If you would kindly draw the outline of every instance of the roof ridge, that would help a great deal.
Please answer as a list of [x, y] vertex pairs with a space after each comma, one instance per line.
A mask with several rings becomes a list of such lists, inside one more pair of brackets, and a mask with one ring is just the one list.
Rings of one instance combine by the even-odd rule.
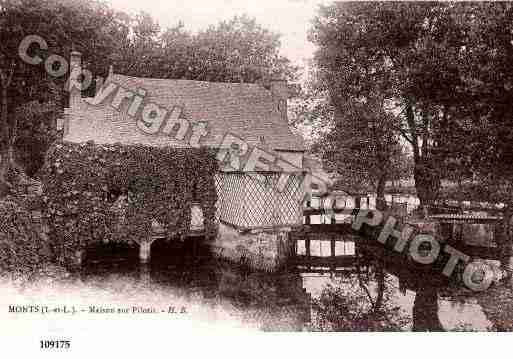
[[184, 79], [158, 78], [149, 77], [133, 76], [125, 75], [123, 74], [113, 73], [112, 76], [114, 78], [118, 77], [127, 79], [138, 80], [160, 81], [164, 82], [168, 81], [169, 82], [173, 81], [176, 82], [206, 84], [231, 85], [229, 86], [247, 86], [256, 87], [266, 91], [271, 92], [259, 83], [252, 83], [244, 82], [246, 83], [234, 82], [221, 82], [207, 81]]

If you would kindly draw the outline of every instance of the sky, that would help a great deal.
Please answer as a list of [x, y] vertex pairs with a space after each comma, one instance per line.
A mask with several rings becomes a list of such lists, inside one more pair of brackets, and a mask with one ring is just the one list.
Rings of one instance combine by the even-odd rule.
[[[162, 28], [175, 26], [181, 20], [187, 30], [196, 31], [207, 27], [220, 21], [229, 19], [236, 15], [246, 14], [255, 18], [257, 22], [266, 28], [281, 35], [281, 53], [303, 69], [300, 73], [299, 82], [303, 83], [307, 80], [308, 68], [308, 60], [312, 58], [316, 47], [308, 41], [307, 36], [311, 23], [317, 12], [319, 5], [330, 3], [334, 0], [108, 0], [114, 8], [128, 12], [135, 13], [142, 10], [148, 13], [157, 20]], [[311, 140], [314, 136], [314, 132], [310, 125], [298, 126], [297, 130], [306, 138]]]
[[257, 19], [258, 23], [267, 28], [282, 35], [282, 53], [296, 64], [304, 67], [308, 59], [312, 57], [315, 48], [307, 39], [307, 33], [317, 8], [319, 4], [328, 3], [328, 0], [201, 0], [109, 0], [113, 7], [123, 11], [136, 12], [143, 10], [151, 15], [158, 21], [162, 28], [175, 25], [181, 20], [187, 29], [195, 31], [237, 15], [246, 14]]

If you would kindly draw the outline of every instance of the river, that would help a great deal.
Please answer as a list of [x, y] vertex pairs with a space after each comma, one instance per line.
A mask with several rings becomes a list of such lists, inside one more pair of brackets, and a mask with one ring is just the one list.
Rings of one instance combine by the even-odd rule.
[[95, 290], [109, 290], [116, 288], [110, 295], [142, 299], [147, 297], [172, 298], [176, 302], [183, 303], [210, 324], [217, 323], [234, 322], [242, 328], [270, 331], [434, 331], [485, 331], [493, 329], [492, 323], [488, 320], [472, 294], [465, 290], [438, 288], [427, 285], [420, 285], [417, 292], [401, 287], [400, 280], [385, 271], [383, 297], [378, 308], [374, 308], [379, 291], [376, 270], [371, 267], [359, 276], [353, 271], [321, 274], [310, 273], [293, 268], [277, 273], [255, 273], [244, 267], [234, 265], [212, 257], [205, 250], [199, 261], [162, 244], [154, 252], [151, 265], [142, 268], [137, 262], [137, 251], [127, 248], [125, 252], [118, 249], [110, 251], [106, 257], [91, 255], [80, 275], [80, 285]]

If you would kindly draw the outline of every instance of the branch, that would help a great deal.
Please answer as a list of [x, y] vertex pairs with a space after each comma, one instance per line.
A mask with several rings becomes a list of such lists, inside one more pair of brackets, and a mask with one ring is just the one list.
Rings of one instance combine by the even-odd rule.
[[0, 68], [0, 78], [1, 86], [4, 87], [5, 87], [5, 83], [7, 78], [7, 76], [4, 71], [4, 70]]
[[15, 63], [11, 61], [11, 65], [9, 69], [9, 72], [7, 73], [2, 69], [0, 67], [0, 76], [1, 86], [6, 89], [11, 85], [13, 77], [15, 70]]
[[403, 129], [402, 128], [398, 128], [399, 131], [402, 137], [406, 140], [412, 145], [414, 145], [413, 139], [409, 137], [408, 136], [407, 132]]
[[419, 147], [418, 143], [417, 130], [415, 122], [413, 109], [411, 104], [407, 104], [406, 113], [406, 119], [412, 135], [412, 143], [414, 154], [415, 162], [418, 162], [418, 160], [420, 156]]
[[368, 288], [363, 282], [360, 272], [358, 271], [357, 275], [358, 277], [360, 287], [365, 291], [368, 298], [370, 302], [372, 308], [376, 307], [375, 306], [375, 304]]
[[360, 263], [358, 255], [357, 256], [357, 261], [356, 265], [358, 281], [359, 281], [359, 286], [365, 291], [370, 303], [371, 303], [371, 307], [374, 308], [375, 306], [375, 304], [370, 293], [370, 292], [367, 287], [363, 282], [362, 278], [361, 277], [360, 267]]
[[15, 70], [15, 62], [11, 63], [11, 67], [9, 71], [9, 75], [7, 80], [6, 87], [9, 87], [11, 85], [13, 77]]

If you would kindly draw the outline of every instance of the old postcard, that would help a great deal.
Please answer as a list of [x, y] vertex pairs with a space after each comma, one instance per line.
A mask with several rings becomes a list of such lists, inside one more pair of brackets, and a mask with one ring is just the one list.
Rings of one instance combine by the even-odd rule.
[[[0, 5], [0, 341], [8, 356], [69, 355], [73, 357], [150, 355], [227, 355], [230, 347], [236, 355], [315, 356], [336, 354], [377, 356], [387, 347], [415, 347], [394, 355], [411, 355], [425, 346], [426, 332], [432, 332], [458, 355], [491, 355], [482, 340], [456, 345], [453, 332], [510, 332], [513, 328], [513, 105], [513, 4], [500, 2], [341, 2], [318, 0], [229, 1], [86, 0], [1, 0]], [[387, 336], [362, 336], [361, 332], [389, 332]], [[407, 338], [397, 332], [424, 332]]]

